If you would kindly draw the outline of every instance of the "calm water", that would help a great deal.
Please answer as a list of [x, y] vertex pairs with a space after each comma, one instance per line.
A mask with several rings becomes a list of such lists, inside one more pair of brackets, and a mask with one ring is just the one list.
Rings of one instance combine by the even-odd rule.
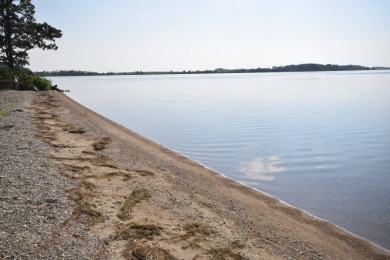
[[186, 75], [142, 76], [56, 77], [51, 79], [63, 89], [71, 89], [69, 96], [97, 112], [145, 136], [182, 153], [228, 176], [259, 189], [293, 205], [334, 223], [390, 250], [390, 71], [360, 72], [326, 72], [304, 73]]

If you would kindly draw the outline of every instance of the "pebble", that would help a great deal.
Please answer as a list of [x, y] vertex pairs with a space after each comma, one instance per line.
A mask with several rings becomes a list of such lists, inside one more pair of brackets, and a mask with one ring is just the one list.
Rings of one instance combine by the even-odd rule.
[[[60, 227], [70, 218], [76, 203], [68, 199], [67, 192], [78, 183], [61, 175], [59, 169], [60, 163], [49, 161], [45, 155], [53, 148], [42, 140], [36, 138], [36, 127], [31, 119], [29, 110], [35, 97], [39, 97], [41, 93], [25, 91], [6, 91], [0, 91], [0, 109], [7, 112], [0, 116], [0, 259], [57, 259], [66, 257], [68, 259], [94, 259], [95, 253], [104, 246], [104, 241], [96, 237], [78, 223], [73, 223], [66, 229]], [[61, 235], [67, 239], [61, 239], [59, 247], [51, 246], [51, 240], [54, 234]], [[3, 125], [12, 126], [7, 129], [1, 129]], [[80, 234], [79, 238], [71, 235]], [[40, 206], [45, 202], [46, 207]], [[38, 251], [39, 246], [44, 249]]]

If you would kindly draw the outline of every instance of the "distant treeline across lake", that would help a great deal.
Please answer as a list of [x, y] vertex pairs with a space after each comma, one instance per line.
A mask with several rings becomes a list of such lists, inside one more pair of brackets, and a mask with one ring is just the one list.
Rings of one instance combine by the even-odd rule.
[[271, 68], [240, 69], [230, 69], [218, 68], [214, 70], [200, 70], [166, 71], [153, 71], [145, 72], [141, 71], [127, 72], [110, 72], [102, 73], [86, 71], [69, 70], [49, 71], [45, 71], [37, 72], [35, 73], [41, 76], [85, 76], [108, 75], [142, 75], [165, 74], [200, 74], [223, 73], [248, 73], [271, 72], [300, 72], [323, 71], [340, 71], [363, 70], [390, 69], [390, 68], [380, 67], [366, 67], [358, 65], [347, 65], [319, 64], [307, 63], [309, 64], [304, 64], [281, 66], [275, 66]]

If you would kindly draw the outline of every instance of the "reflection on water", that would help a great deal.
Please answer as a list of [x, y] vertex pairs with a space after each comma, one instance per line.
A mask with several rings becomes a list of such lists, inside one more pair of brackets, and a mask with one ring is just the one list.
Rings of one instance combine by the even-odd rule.
[[337, 224], [390, 250], [390, 71], [365, 71], [358, 72], [279, 73], [249, 74], [133, 76], [65, 77], [53, 78], [53, 83], [71, 91], [69, 95], [84, 105], [109, 118], [145, 136], [182, 153], [232, 178], [251, 185], [284, 201]]
[[241, 165], [241, 172], [244, 173], [247, 178], [254, 180], [273, 180], [275, 176], [269, 175], [271, 173], [284, 172], [286, 169], [282, 167], [278, 166], [280, 162], [280, 158], [277, 156], [268, 156], [266, 157], [259, 157], [252, 160], [248, 162], [242, 162]]

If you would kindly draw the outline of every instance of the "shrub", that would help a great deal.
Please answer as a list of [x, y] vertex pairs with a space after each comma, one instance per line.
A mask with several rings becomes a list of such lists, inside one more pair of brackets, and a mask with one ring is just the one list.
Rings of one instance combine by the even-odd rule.
[[34, 87], [41, 91], [44, 90], [50, 90], [52, 85], [51, 81], [47, 79], [43, 78], [40, 77], [32, 73], [29, 69], [25, 68], [17, 67], [11, 69], [7, 66], [3, 64], [0, 64], [0, 79], [9, 79], [14, 80], [12, 79], [17, 78], [19, 83], [19, 89], [22, 90], [34, 90]]

